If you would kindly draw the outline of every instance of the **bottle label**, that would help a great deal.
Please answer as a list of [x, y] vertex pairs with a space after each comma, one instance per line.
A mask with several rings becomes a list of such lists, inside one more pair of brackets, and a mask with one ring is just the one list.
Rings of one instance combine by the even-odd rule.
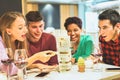
[[65, 63], [61, 62], [59, 64], [59, 70], [60, 72], [69, 71], [71, 68], [71, 62], [70, 61]]

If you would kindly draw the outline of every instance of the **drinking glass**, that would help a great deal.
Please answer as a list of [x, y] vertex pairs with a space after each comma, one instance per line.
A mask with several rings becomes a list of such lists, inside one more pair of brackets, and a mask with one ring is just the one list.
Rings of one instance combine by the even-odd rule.
[[[8, 56], [8, 58], [6, 59], [1, 59], [1, 62], [5, 65], [7, 66], [7, 74], [6, 72], [7, 76], [7, 80], [10, 80], [10, 75], [11, 71], [10, 66], [13, 61], [13, 52], [11, 48], [7, 48], [5, 49]], [[1, 53], [4, 54], [6, 53]]]
[[17, 67], [18, 67], [18, 71], [17, 76], [18, 74], [18, 79], [16, 80], [25, 80], [24, 73], [26, 73], [26, 70], [25, 70], [27, 63], [26, 59], [27, 57], [26, 50], [24, 49], [16, 49], [15, 51], [14, 58], [14, 62]]
[[95, 57], [94, 62], [94, 68], [93, 66], [94, 70], [95, 71], [101, 71], [102, 69], [102, 67], [100, 63], [99, 62], [101, 61], [102, 53], [100, 46], [100, 45], [96, 46], [94, 48], [94, 53], [92, 55]]

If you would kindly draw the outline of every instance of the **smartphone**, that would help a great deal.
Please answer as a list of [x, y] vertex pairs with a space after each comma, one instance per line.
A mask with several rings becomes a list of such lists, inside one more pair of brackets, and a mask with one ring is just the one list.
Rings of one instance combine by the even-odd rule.
[[120, 70], [120, 68], [106, 68], [106, 70]]
[[49, 72], [43, 72], [37, 75], [35, 76], [38, 77], [42, 77], [46, 76]]

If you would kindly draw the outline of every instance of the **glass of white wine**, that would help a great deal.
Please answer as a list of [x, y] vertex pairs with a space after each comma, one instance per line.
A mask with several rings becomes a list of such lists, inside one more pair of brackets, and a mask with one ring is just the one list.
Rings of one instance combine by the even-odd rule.
[[26, 50], [24, 49], [16, 49], [15, 51], [14, 58], [14, 62], [15, 64], [18, 68], [18, 72], [17, 76], [18, 74], [18, 79], [16, 80], [25, 80], [24, 73], [27, 73], [23, 70], [26, 68], [27, 63], [26, 59], [27, 57]]

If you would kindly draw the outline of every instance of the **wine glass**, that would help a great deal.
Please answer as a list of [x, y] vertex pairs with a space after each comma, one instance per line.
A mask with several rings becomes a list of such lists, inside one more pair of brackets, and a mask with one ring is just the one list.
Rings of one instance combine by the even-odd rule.
[[5, 48], [5, 50], [6, 52], [1, 53], [4, 54], [6, 53], [8, 56], [9, 57], [5, 59], [1, 59], [1, 62], [5, 65], [7, 66], [7, 70], [6, 68], [7, 72], [6, 71], [7, 75], [7, 80], [10, 80], [10, 72], [11, 74], [10, 66], [13, 61], [13, 52], [11, 48]]
[[14, 58], [14, 62], [15, 64], [18, 68], [18, 75], [17, 73], [18, 77], [18, 80], [25, 80], [24, 75], [24, 73], [26, 73], [24, 69], [26, 69], [27, 61], [26, 60], [27, 56], [26, 51], [25, 49], [16, 49], [15, 51]]

